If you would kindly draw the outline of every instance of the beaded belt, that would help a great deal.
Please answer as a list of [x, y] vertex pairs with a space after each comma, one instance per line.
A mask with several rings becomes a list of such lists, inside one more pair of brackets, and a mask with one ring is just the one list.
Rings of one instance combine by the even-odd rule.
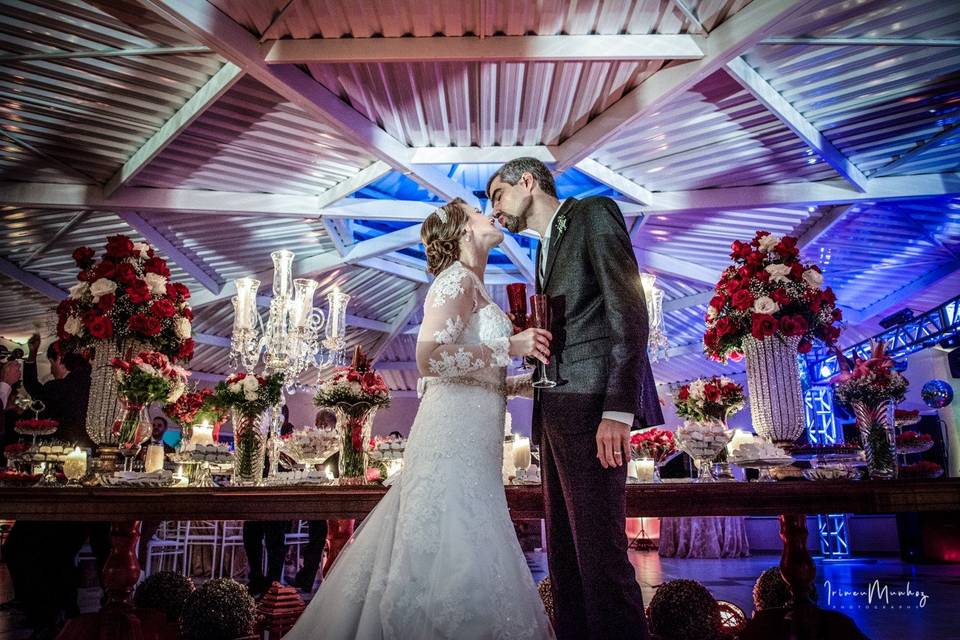
[[428, 385], [432, 386], [437, 384], [444, 385], [471, 386], [485, 389], [506, 397], [507, 389], [506, 384], [499, 384], [491, 382], [487, 382], [469, 377], [461, 377], [423, 377], [418, 380], [417, 392], [419, 397], [423, 396]]

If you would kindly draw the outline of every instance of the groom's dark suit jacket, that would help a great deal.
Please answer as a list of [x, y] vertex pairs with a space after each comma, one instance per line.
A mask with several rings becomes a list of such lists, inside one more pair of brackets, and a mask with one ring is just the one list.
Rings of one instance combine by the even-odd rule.
[[596, 430], [603, 411], [627, 412], [635, 415], [634, 429], [662, 424], [663, 420], [647, 353], [648, 317], [638, 267], [624, 219], [616, 203], [607, 197], [590, 197], [582, 200], [566, 199], [554, 219], [544, 276], [541, 283], [538, 270], [537, 290], [551, 297], [553, 342], [548, 373], [559, 383], [556, 388], [536, 390], [532, 434], [538, 443], [543, 427], [577, 431]]

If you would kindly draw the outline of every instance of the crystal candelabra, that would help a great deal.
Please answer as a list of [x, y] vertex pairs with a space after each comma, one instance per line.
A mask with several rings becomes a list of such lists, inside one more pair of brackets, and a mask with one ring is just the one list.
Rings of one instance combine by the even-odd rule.
[[346, 309], [350, 296], [335, 289], [326, 296], [328, 307], [326, 313], [314, 307], [314, 298], [318, 283], [312, 279], [292, 279], [293, 252], [281, 250], [271, 254], [274, 265], [273, 296], [270, 303], [268, 319], [264, 327], [257, 305], [257, 293], [261, 282], [252, 278], [241, 278], [235, 281], [237, 295], [233, 299], [235, 314], [231, 350], [231, 362], [235, 368], [251, 371], [257, 366], [262, 352], [265, 371], [269, 373], [283, 373], [286, 390], [290, 392], [297, 388], [300, 377], [310, 368], [318, 368], [324, 364], [338, 365], [344, 362], [346, 345], [345, 332]]
[[669, 345], [664, 329], [663, 310], [662, 306], [664, 294], [662, 290], [656, 287], [656, 276], [645, 273], [640, 274], [648, 315], [649, 334], [648, 339], [648, 352], [651, 362], [656, 362], [665, 356]]

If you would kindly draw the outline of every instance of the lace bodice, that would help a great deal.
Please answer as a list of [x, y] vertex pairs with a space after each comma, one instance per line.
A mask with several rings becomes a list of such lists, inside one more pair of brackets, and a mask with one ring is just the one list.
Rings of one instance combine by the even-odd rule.
[[458, 261], [440, 273], [430, 288], [424, 306], [424, 316], [417, 342], [417, 363], [422, 377], [467, 377], [495, 384], [505, 383], [506, 367], [510, 364], [509, 339], [512, 332], [512, 324], [504, 312], [494, 303], [476, 275]]

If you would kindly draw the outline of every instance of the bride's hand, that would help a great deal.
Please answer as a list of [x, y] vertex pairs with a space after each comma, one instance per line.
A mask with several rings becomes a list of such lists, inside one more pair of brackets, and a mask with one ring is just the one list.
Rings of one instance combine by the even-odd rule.
[[552, 334], [547, 330], [535, 328], [530, 328], [514, 335], [509, 340], [510, 344], [510, 348], [509, 352], [512, 357], [532, 357], [536, 358], [545, 364], [549, 364], [549, 359], [550, 351], [549, 346], [552, 339]]

